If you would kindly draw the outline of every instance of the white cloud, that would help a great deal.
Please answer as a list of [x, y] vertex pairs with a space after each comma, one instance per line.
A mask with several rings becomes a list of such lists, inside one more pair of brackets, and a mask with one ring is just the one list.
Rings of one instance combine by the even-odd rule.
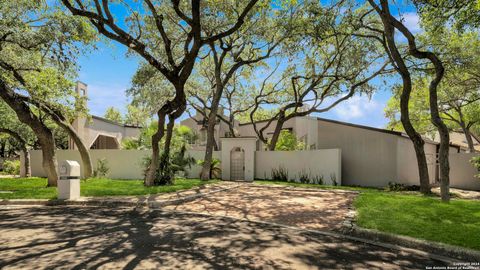
[[414, 34], [422, 31], [422, 29], [420, 26], [420, 19], [417, 13], [413, 12], [408, 12], [403, 14], [402, 13], [401, 19], [405, 26]]
[[377, 115], [383, 108], [379, 103], [373, 99], [374, 98], [370, 99], [366, 95], [361, 96], [355, 96], [344, 102], [336, 106], [333, 110], [337, 117], [345, 121], [367, 117], [370, 114], [376, 113]]

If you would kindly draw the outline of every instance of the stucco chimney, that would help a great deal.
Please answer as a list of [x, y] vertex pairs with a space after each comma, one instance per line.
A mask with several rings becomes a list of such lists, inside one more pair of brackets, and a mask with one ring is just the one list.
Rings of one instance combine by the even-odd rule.
[[[72, 124], [73, 128], [77, 131], [78, 135], [85, 141], [86, 141], [87, 132], [85, 128], [85, 126], [87, 123], [87, 118], [84, 116], [77, 116], [75, 120], [74, 120]], [[88, 95], [88, 88], [87, 84], [83, 83], [84, 82], [77, 81], [75, 89], [75, 91], [78, 95], [80, 99], [85, 99], [85, 102]], [[72, 139], [70, 137], [69, 139], [69, 149], [76, 149], [76, 147]]]

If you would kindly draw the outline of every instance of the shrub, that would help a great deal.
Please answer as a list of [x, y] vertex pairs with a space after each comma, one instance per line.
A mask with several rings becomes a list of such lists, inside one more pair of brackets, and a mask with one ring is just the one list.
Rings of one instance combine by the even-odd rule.
[[15, 175], [19, 175], [20, 173], [20, 161], [18, 160], [5, 160], [3, 163], [3, 170], [6, 174]]
[[[212, 179], [217, 179], [220, 177], [221, 171], [221, 162], [219, 159], [215, 158], [213, 158], [210, 167], [209, 178]], [[203, 167], [204, 163], [204, 160], [199, 160], [198, 159], [197, 164]]]
[[304, 170], [302, 170], [301, 172], [300, 170], [299, 177], [299, 181], [300, 183], [309, 184], [311, 180], [310, 181], [311, 177], [310, 173], [308, 173]]
[[323, 185], [324, 183], [324, 176], [322, 175], [317, 175], [313, 177], [312, 178], [312, 183], [314, 184]]
[[98, 159], [97, 162], [96, 167], [93, 173], [93, 176], [96, 178], [102, 178], [107, 176], [109, 172], [110, 168], [109, 168], [107, 159], [105, 158], [101, 158], [103, 159]]
[[386, 188], [387, 191], [416, 191], [420, 190], [420, 187], [417, 185], [407, 185], [399, 183], [393, 182], [389, 182], [387, 187]]
[[[179, 150], [178, 152], [173, 153], [172, 157], [171, 158], [170, 166], [174, 174], [181, 171], [183, 172], [186, 177], [187, 173], [186, 167], [191, 168], [192, 165], [195, 164], [196, 160], [192, 157], [186, 155], [186, 145], [184, 144]], [[213, 160], [212, 162], [212, 166], [213, 164], [215, 160]]]
[[272, 180], [283, 181], [288, 182], [289, 181], [288, 176], [288, 171], [282, 166], [281, 166], [277, 169], [273, 168], [271, 172], [271, 174]]
[[330, 177], [331, 183], [332, 181], [333, 186], [337, 186], [338, 184], [337, 179], [335, 174], [331, 174]]
[[[157, 168], [155, 179], [154, 181], [155, 185], [169, 185], [173, 184], [176, 172], [182, 171], [186, 173], [186, 167], [191, 167], [191, 165], [195, 163], [195, 159], [189, 156], [186, 156], [186, 146], [182, 144], [182, 147], [176, 152], [172, 153], [170, 157], [163, 153], [161, 154], [159, 162]], [[145, 157], [143, 161], [142, 165], [144, 169], [144, 177], [146, 177], [146, 174], [151, 163], [151, 157]]]
[[[172, 168], [171, 160], [164, 154], [162, 153], [159, 161], [158, 164], [154, 181], [155, 186], [156, 185], [169, 185], [173, 184], [174, 180], [175, 171]], [[147, 172], [149, 167], [151, 163], [151, 158], [149, 157], [145, 157], [143, 161], [144, 173], [144, 178], [146, 178]]]
[[[478, 157], [473, 157], [470, 161], [477, 169], [479, 173], [480, 171], [480, 156], [476, 156]], [[476, 175], [474, 175], [478, 178], [480, 178], [480, 173]]]

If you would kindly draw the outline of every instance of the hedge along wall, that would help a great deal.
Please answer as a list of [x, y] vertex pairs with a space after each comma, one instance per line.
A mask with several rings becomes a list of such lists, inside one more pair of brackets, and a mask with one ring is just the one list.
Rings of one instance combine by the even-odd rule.
[[323, 184], [332, 185], [334, 179], [339, 186], [341, 183], [341, 149], [322, 149], [320, 150], [290, 151], [259, 151], [255, 152], [255, 179], [272, 179], [272, 170], [277, 170], [281, 168], [288, 173], [288, 179], [291, 180], [299, 181], [301, 176], [307, 176], [311, 179], [316, 179], [323, 178]]
[[[151, 154], [151, 150], [90, 150], [91, 157], [94, 168], [95, 168], [98, 160], [104, 158], [108, 161], [109, 172], [108, 177], [114, 179], [144, 179], [143, 172], [144, 169], [142, 164], [145, 157], [149, 157]], [[42, 177], [46, 176], [42, 166], [42, 155], [41, 150], [31, 150], [31, 166], [32, 176]], [[59, 164], [65, 160], [73, 160], [78, 161], [81, 165], [80, 153], [76, 150], [57, 150], [57, 159]], [[191, 168], [187, 170], [187, 177], [192, 178], [198, 178], [201, 171], [201, 166], [194, 164]], [[204, 156], [204, 151], [187, 151], [187, 155], [191, 156], [197, 160], [203, 160]], [[220, 159], [220, 152], [215, 150], [212, 157]]]

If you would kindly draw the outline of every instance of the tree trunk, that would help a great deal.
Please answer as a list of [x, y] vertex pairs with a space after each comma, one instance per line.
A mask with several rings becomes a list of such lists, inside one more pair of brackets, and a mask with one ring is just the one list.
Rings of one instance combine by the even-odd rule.
[[160, 175], [158, 180], [157, 178], [155, 181], [157, 185], [163, 185], [172, 183], [172, 176], [171, 171], [170, 156], [171, 142], [173, 135], [173, 131], [175, 118], [169, 115], [169, 121], [167, 125], [165, 141], [165, 146], [162, 153], [159, 166]]
[[173, 135], [174, 121], [176, 120], [171, 116], [169, 116], [169, 121], [167, 125], [165, 143], [164, 152], [168, 158], [170, 156], [171, 146], [171, 142]]
[[5, 156], [6, 158], [5, 148], [6, 150], [6, 141], [2, 141], [0, 145], [0, 157], [4, 158]]
[[93, 173], [93, 168], [90, 154], [85, 144], [73, 127], [72, 127], [70, 123], [65, 123], [65, 121], [58, 121], [54, 119], [57, 123], [60, 126], [66, 131], [73, 140], [78, 149], [79, 152], [81, 157], [82, 162], [83, 174], [83, 178], [86, 179], [92, 177]]
[[58, 177], [57, 168], [57, 162], [55, 154], [55, 141], [52, 133], [48, 127], [31, 111], [29, 106], [22, 101], [20, 97], [18, 97], [16, 93], [7, 86], [3, 80], [0, 80], [0, 96], [15, 112], [19, 120], [30, 127], [36, 135], [40, 144], [42, 151], [42, 157], [43, 159], [42, 164], [48, 179], [48, 186], [57, 186]]
[[[159, 144], [161, 140], [165, 134], [165, 119], [168, 114], [169, 119], [172, 124], [172, 132], [175, 120], [182, 115], [186, 108], [186, 98], [183, 89], [183, 85], [179, 85], [181, 86], [176, 86], [176, 95], [173, 101], [167, 103], [157, 112], [158, 118], [158, 126], [157, 131], [152, 137], [152, 152], [151, 161], [148, 169], [146, 175], [144, 182], [145, 186], [151, 186], [155, 185], [155, 180], [157, 173], [160, 158], [159, 154], [160, 152], [160, 148]], [[170, 140], [166, 140], [164, 148], [169, 153], [171, 137]]]
[[409, 95], [403, 91], [401, 97], [400, 103], [401, 113], [401, 121], [404, 128], [407, 134], [411, 140], [413, 144], [417, 160], [417, 164], [419, 171], [420, 186], [420, 190], [423, 194], [427, 194], [431, 193], [431, 188], [429, 178], [428, 166], [424, 149], [424, 141], [420, 135], [416, 131], [410, 121], [409, 116], [408, 106], [409, 100]]
[[31, 161], [29, 150], [28, 152], [27, 148], [22, 149], [22, 150], [24, 157], [24, 163], [25, 177], [27, 177], [27, 178], [31, 176], [31, 170], [30, 159]]
[[204, 159], [204, 163], [202, 169], [201, 176], [200, 176], [202, 180], [208, 180], [211, 178], [210, 173], [213, 155], [213, 152], [215, 144], [215, 128], [219, 103], [219, 97], [217, 100], [216, 96], [212, 102], [211, 109], [208, 116], [207, 133], [207, 139]]
[[276, 145], [278, 141], [280, 134], [284, 124], [285, 120], [284, 116], [280, 115], [278, 120], [277, 121], [277, 125], [276, 123], [275, 129], [269, 144], [268, 147], [269, 151], [275, 151]]
[[475, 149], [474, 144], [471, 133], [469, 128], [466, 127], [465, 123], [462, 123], [461, 126], [463, 133], [464, 131], [464, 135], [465, 135], [469, 150], [470, 153], [475, 153], [476, 150]]
[[382, 8], [381, 10], [373, 0], [368, 0], [370, 4], [376, 11], [380, 15], [384, 29], [386, 52], [395, 64], [396, 71], [401, 75], [403, 87], [400, 99], [401, 121], [406, 133], [412, 141], [416, 155], [420, 182], [420, 192], [426, 194], [431, 193], [428, 168], [424, 148], [424, 141], [420, 135], [416, 131], [411, 123], [408, 106], [412, 89], [412, 83], [411, 76], [402, 56], [399, 51], [395, 42], [394, 36], [395, 32], [394, 23], [388, 5], [388, 1], [384, 0], [380, 1]]
[[158, 126], [157, 131], [152, 137], [152, 154], [150, 164], [147, 171], [144, 183], [145, 186], [154, 186], [159, 163], [159, 144], [164, 135], [166, 113], [164, 111], [164, 106], [157, 112], [158, 118]]
[[[438, 105], [438, 100], [437, 87], [443, 77], [444, 71], [442, 62], [432, 53], [426, 57], [435, 65], [436, 75], [429, 85], [429, 94], [431, 118], [431, 122], [437, 127], [440, 137], [439, 161], [440, 169], [441, 197], [442, 201], [447, 202], [450, 200], [449, 189], [449, 174], [450, 170], [449, 163], [449, 147], [450, 141], [448, 128], [445, 124], [440, 116]], [[416, 57], [421, 58], [420, 52], [416, 52]]]
[[[48, 180], [48, 187], [57, 186], [58, 177], [57, 170], [57, 161], [55, 153], [55, 143], [52, 135], [50, 140], [48, 137], [47, 142], [41, 142], [42, 152], [42, 159], [43, 157], [42, 164], [45, 172], [46, 172]], [[43, 140], [38, 139], [41, 141]]]

